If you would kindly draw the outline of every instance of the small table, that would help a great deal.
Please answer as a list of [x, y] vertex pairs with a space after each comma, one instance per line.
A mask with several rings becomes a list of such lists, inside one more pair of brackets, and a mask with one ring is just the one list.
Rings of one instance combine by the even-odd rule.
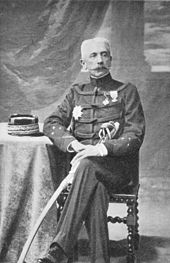
[[[65, 168], [62, 161], [64, 157], [56, 148], [46, 136], [12, 136], [7, 134], [7, 123], [0, 123], [0, 221], [0, 263], [17, 263], [17, 261], [28, 236], [41, 212], [52, 195], [54, 190], [62, 179], [61, 174]], [[55, 232], [57, 221], [57, 210], [55, 204], [51, 210], [45, 218], [36, 236], [26, 257], [26, 261], [30, 263], [35, 262], [35, 258], [40, 257], [47, 249], [52, 240], [55, 236]], [[58, 165], [59, 167], [60, 173], [57, 174]]]

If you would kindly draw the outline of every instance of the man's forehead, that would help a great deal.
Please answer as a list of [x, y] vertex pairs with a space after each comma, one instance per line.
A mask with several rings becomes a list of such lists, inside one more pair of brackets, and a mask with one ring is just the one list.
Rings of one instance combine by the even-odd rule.
[[81, 52], [82, 58], [87, 56], [93, 53], [100, 52], [104, 52], [106, 51], [110, 53], [110, 48], [108, 40], [107, 40], [103, 38], [96, 38], [92, 39], [86, 40], [82, 43], [81, 49]]

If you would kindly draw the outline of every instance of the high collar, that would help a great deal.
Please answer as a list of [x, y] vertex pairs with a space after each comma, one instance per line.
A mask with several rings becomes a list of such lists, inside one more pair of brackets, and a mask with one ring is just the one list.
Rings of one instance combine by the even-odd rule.
[[92, 86], [97, 87], [103, 87], [107, 84], [112, 81], [112, 78], [109, 72], [108, 74], [100, 78], [96, 78], [90, 77], [90, 79]]

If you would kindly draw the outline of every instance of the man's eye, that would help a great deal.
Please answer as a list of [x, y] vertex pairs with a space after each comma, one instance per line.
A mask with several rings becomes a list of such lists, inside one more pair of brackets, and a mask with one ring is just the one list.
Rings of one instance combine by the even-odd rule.
[[107, 52], [103, 52], [102, 55], [103, 57], [107, 57], [108, 56]]
[[92, 58], [96, 57], [96, 53], [91, 53], [93, 54], [90, 54], [91, 59]]

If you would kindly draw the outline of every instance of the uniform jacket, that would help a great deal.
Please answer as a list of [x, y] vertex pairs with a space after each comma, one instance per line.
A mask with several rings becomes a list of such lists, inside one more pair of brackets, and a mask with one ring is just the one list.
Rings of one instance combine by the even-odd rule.
[[[75, 140], [75, 138], [85, 144], [96, 144], [99, 140], [99, 131], [102, 124], [111, 121], [119, 122], [120, 126], [116, 135], [113, 139], [105, 141], [104, 144], [108, 151], [108, 155], [117, 158], [124, 158], [130, 162], [136, 163], [135, 167], [137, 167], [138, 159], [138, 152], [143, 141], [145, 129], [145, 123], [143, 111], [138, 92], [135, 86], [129, 83], [125, 84], [115, 80], [109, 74], [99, 79], [90, 78], [89, 83], [81, 84], [74, 84], [69, 91], [62, 103], [57, 107], [56, 111], [47, 118], [44, 123], [44, 132], [60, 150], [66, 152], [67, 148], [71, 141]], [[78, 105], [81, 113], [77, 119], [73, 118], [73, 111]], [[71, 126], [72, 132], [67, 129]]]

